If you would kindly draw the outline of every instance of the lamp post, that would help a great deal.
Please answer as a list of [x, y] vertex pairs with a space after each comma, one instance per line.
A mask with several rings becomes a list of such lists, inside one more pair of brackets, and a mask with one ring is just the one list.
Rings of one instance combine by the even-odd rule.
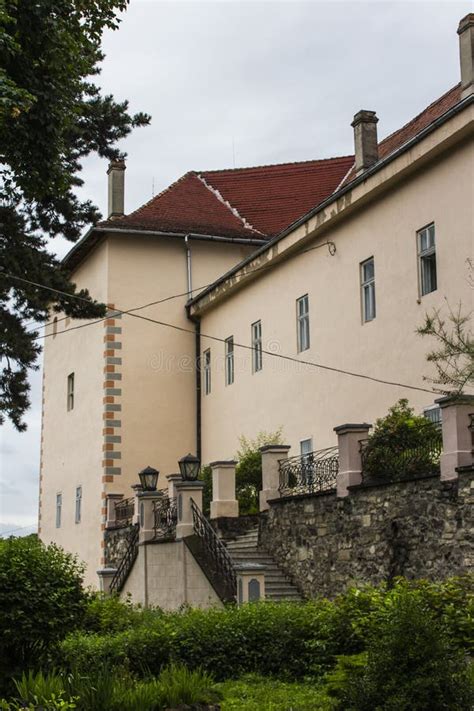
[[179, 460], [179, 465], [181, 476], [183, 481], [197, 481], [200, 471], [200, 462], [198, 458], [194, 455], [188, 454]]
[[139, 477], [142, 491], [147, 492], [145, 491], [151, 492], [156, 491], [159, 472], [155, 469], [149, 466], [146, 467], [146, 468], [139, 472]]

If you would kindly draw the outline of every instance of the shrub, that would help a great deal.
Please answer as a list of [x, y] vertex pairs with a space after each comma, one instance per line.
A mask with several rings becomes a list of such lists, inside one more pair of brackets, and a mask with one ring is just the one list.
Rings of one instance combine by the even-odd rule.
[[236, 495], [239, 502], [239, 510], [241, 514], [251, 514], [259, 512], [258, 499], [258, 494], [262, 487], [262, 473], [260, 448], [267, 444], [282, 444], [282, 428], [274, 432], [259, 432], [255, 439], [248, 439], [242, 435], [239, 439], [240, 448], [237, 454], [238, 463], [236, 469]]
[[45, 708], [49, 711], [65, 711], [71, 709], [76, 708], [76, 697], [71, 697], [67, 694], [65, 682], [62, 676], [55, 672], [44, 674], [40, 671], [35, 673], [30, 670], [27, 674], [23, 673], [21, 679], [13, 681], [18, 697], [10, 701], [2, 700], [0, 704], [1, 711], [15, 711], [18, 709], [34, 709]]
[[444, 627], [424, 602], [405, 588], [392, 598], [391, 603], [378, 613], [369, 638], [367, 654], [367, 664], [363, 673], [350, 674], [346, 676], [346, 689], [342, 690], [339, 707], [345, 711], [372, 711], [377, 708], [386, 711], [444, 711], [470, 711], [474, 702], [474, 688], [469, 678], [465, 658], [462, 652], [453, 646]]
[[148, 619], [154, 619], [162, 612], [157, 608], [148, 608], [144, 609], [141, 605], [133, 604], [129, 597], [125, 600], [121, 600], [118, 595], [105, 595], [102, 593], [95, 593], [91, 596], [87, 607], [82, 625], [82, 629], [86, 631], [104, 633], [114, 633], [126, 630], [141, 625], [147, 624]]
[[23, 538], [12, 538], [0, 541], [0, 608], [2, 612], [0, 619], [0, 685], [5, 685], [6, 678], [34, 664], [50, 645], [63, 637], [82, 623], [88, 597], [82, 586], [83, 569], [76, 559], [55, 545], [45, 546], [34, 536]]
[[390, 408], [387, 416], [377, 420], [372, 434], [369, 438], [364, 454], [364, 474], [377, 478], [384, 477], [397, 478], [403, 476], [413, 476], [434, 473], [438, 470], [441, 445], [441, 433], [434, 423], [424, 417], [414, 415], [414, 410], [409, 407], [407, 399], [402, 399]]

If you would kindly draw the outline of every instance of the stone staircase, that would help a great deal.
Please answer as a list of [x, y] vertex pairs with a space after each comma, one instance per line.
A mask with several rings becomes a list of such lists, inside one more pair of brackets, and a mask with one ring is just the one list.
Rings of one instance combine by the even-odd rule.
[[246, 532], [230, 540], [223, 540], [226, 546], [234, 564], [237, 565], [247, 562], [257, 563], [265, 565], [265, 582], [266, 598], [273, 601], [280, 601], [284, 600], [297, 601], [302, 601], [302, 596], [296, 587], [277, 564], [272, 556], [258, 545], [258, 527], [253, 527]]

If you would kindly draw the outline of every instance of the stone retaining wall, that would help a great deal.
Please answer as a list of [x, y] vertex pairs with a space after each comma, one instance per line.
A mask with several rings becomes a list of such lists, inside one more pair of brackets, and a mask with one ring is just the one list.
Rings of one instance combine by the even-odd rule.
[[351, 488], [349, 497], [337, 498], [335, 493], [292, 497], [272, 501], [268, 513], [261, 518], [260, 541], [308, 597], [320, 594], [331, 597], [355, 583], [379, 583], [401, 575], [410, 578], [425, 578], [440, 580], [450, 576], [474, 571], [474, 471], [472, 467], [460, 473], [458, 480], [441, 482], [437, 476], [402, 482], [366, 485]]

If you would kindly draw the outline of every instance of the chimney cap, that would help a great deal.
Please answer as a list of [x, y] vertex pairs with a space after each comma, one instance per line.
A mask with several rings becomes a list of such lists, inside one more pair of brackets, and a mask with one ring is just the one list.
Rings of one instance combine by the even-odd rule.
[[463, 33], [464, 31], [470, 27], [474, 27], [474, 13], [468, 13], [467, 15], [460, 20], [457, 32], [459, 34]]
[[375, 111], [365, 110], [359, 110], [354, 116], [351, 126], [354, 127], [362, 123], [372, 123], [376, 124], [379, 120], [377, 116]]
[[109, 164], [107, 171], [107, 175], [108, 173], [109, 175], [112, 170], [125, 170], [126, 168], [125, 159], [121, 158], [120, 159], [110, 160]]

